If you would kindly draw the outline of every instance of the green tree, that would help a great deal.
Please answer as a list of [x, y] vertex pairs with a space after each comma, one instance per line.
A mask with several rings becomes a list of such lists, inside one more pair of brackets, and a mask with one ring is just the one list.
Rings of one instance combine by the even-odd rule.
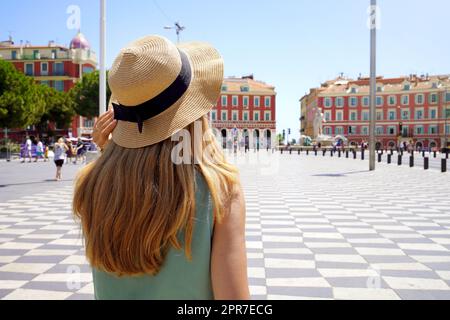
[[65, 92], [59, 92], [53, 88], [48, 87], [43, 85], [38, 85], [41, 94], [45, 103], [45, 110], [36, 126], [39, 132], [48, 131], [48, 122], [55, 122], [58, 128], [66, 128], [70, 125], [75, 114], [75, 103], [72, 96]]
[[[71, 94], [75, 103], [75, 109], [76, 113], [82, 116], [86, 117], [91, 118], [99, 116], [99, 71], [96, 71], [89, 74], [84, 75], [82, 81], [78, 82], [75, 87], [71, 90]], [[108, 102], [111, 95], [111, 93], [108, 83], [107, 86], [107, 100]]]
[[17, 71], [11, 63], [0, 59], [0, 127], [17, 128], [22, 128], [33, 125], [39, 121], [45, 110], [45, 103], [41, 91], [32, 78], [28, 77]]

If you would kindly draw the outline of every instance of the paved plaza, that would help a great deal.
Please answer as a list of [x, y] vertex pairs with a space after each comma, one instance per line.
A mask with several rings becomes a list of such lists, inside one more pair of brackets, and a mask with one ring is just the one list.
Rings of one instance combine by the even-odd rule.
[[[249, 275], [253, 299], [450, 299], [450, 173], [379, 163], [375, 172], [369, 172], [367, 161], [321, 156], [261, 152], [244, 155], [230, 156], [230, 160], [239, 166], [247, 203], [247, 243]], [[54, 167], [51, 163], [27, 164], [0, 162], [0, 299], [93, 299], [93, 289], [90, 269], [85, 259], [79, 227], [71, 216], [72, 180], [80, 166], [65, 166], [63, 173], [65, 181], [59, 183], [48, 180], [54, 176]]]

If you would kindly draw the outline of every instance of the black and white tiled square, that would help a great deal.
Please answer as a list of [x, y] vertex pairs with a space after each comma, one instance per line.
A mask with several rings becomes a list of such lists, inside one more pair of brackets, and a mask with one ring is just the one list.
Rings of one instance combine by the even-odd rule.
[[[247, 197], [247, 205], [254, 207], [259, 204], [259, 212], [247, 213], [260, 218], [262, 240], [249, 242], [252, 247], [263, 247], [264, 257], [264, 268], [249, 271], [250, 279], [265, 276], [267, 299], [450, 299], [450, 180], [448, 174], [379, 164], [376, 172], [368, 172], [366, 162], [345, 159], [283, 154], [262, 154], [250, 155], [246, 158], [230, 158], [241, 170], [241, 178], [246, 194], [251, 193], [252, 197]], [[261, 165], [272, 170], [262, 170]]]
[[86, 294], [92, 299], [92, 279], [89, 267], [84, 257], [79, 228], [71, 216], [71, 187], [66, 187], [55, 191], [39, 193], [16, 200], [0, 204], [0, 294], [2, 299], [67, 299], [74, 295]]
[[[246, 197], [247, 213], [246, 231], [250, 288], [254, 299], [450, 299], [450, 176], [438, 172], [383, 165], [374, 172], [366, 172], [366, 163], [355, 160], [306, 156], [261, 153], [229, 158], [239, 166]], [[72, 187], [64, 187], [54, 191], [39, 193], [0, 204], [0, 299], [94, 299], [91, 272], [84, 255], [80, 231], [71, 214]]]

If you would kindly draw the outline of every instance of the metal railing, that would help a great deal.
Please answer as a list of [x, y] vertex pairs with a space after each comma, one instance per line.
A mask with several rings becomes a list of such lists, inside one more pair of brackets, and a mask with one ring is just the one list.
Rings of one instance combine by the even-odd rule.
[[23, 54], [23, 55], [18, 56], [18, 59], [25, 60], [36, 60], [36, 56], [34, 55], [27, 55]]
[[[64, 59], [68, 59], [72, 58], [72, 55], [68, 52], [58, 52], [55, 54], [48, 55], [37, 54], [39, 55], [31, 54], [16, 54], [16, 56], [11, 58], [11, 60], [53, 60]], [[91, 54], [87, 54], [85, 55], [89, 58], [93, 57], [94, 59], [96, 54], [92, 53]]]
[[41, 71], [41, 72], [39, 75], [35, 73], [37, 72], [28, 73], [30, 72], [25, 72], [25, 75], [32, 77], [37, 76], [45, 77], [60, 76], [70, 76], [70, 74], [69, 73], [65, 71], [61, 71], [55, 72], [56, 71], [50, 72], [44, 72]]

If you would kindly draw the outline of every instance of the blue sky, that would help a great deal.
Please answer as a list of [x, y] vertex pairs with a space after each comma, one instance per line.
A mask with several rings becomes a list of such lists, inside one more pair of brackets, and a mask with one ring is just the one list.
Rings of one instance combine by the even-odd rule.
[[[208, 41], [218, 48], [225, 60], [225, 72], [227, 76], [239, 76], [253, 73], [256, 78], [276, 86], [278, 94], [277, 105], [278, 131], [289, 127], [298, 137], [300, 109], [299, 100], [309, 89], [328, 79], [334, 78], [342, 72], [347, 76], [356, 77], [360, 74], [369, 75], [369, 32], [367, 25], [369, 0], [232, 0], [222, 1], [200, 0], [108, 0], [108, 51], [107, 65], [110, 66], [119, 49], [138, 37], [150, 34], [160, 34], [176, 41], [175, 32], [162, 28], [178, 20], [188, 28], [181, 34], [184, 41], [197, 40]], [[378, 75], [390, 76], [428, 73], [433, 74], [450, 73], [450, 44], [448, 40], [450, 0], [378, 0], [381, 11], [381, 28], [378, 33]], [[68, 44], [76, 31], [67, 29], [66, 22], [69, 16], [66, 12], [68, 5], [78, 5], [81, 10], [81, 28], [97, 53], [99, 41], [99, 0], [22, 0], [18, 1], [1, 1], [0, 39], [6, 39], [10, 31], [15, 41], [27, 40], [34, 44], [45, 44], [50, 40], [56, 40], [62, 44]]]

